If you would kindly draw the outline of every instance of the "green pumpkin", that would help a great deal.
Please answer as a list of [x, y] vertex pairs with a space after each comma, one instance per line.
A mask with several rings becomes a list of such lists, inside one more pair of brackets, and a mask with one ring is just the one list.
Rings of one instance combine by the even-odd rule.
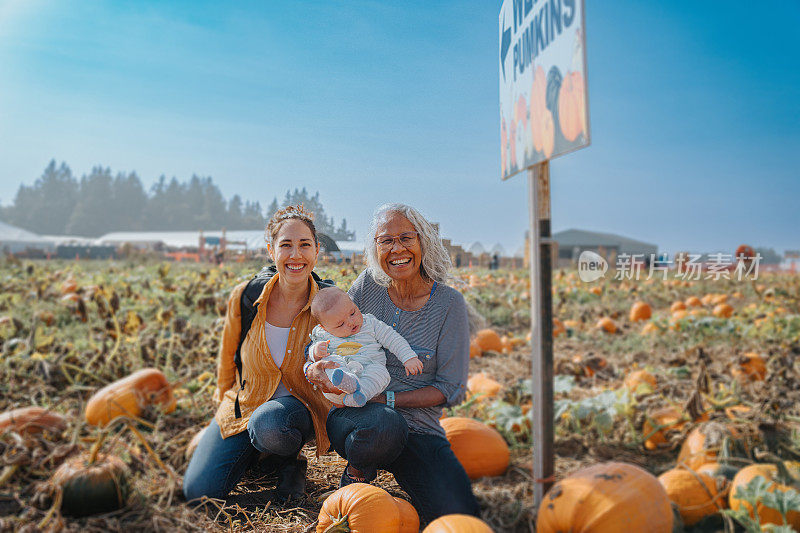
[[128, 469], [125, 463], [115, 456], [98, 455], [92, 463], [89, 455], [81, 455], [67, 460], [54, 473], [52, 481], [62, 492], [61, 510], [65, 514], [77, 517], [108, 512], [118, 509], [125, 505], [129, 493], [128, 476]]

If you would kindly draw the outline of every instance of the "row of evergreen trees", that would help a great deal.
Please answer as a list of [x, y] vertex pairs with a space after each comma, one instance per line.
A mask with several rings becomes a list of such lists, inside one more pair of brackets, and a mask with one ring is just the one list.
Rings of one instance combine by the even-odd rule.
[[[244, 200], [237, 194], [227, 201], [210, 177], [201, 178], [195, 175], [185, 183], [173, 178], [169, 181], [162, 175], [147, 193], [136, 172], [112, 174], [110, 168], [96, 167], [77, 181], [70, 169], [63, 161], [59, 167], [53, 159], [33, 186], [21, 185], [12, 204], [4, 207], [0, 205], [0, 220], [36, 233], [48, 235], [75, 235], [93, 237], [115, 231], [164, 231], [231, 230], [252, 230], [263, 229], [267, 220], [280, 207], [276, 197], [264, 212], [258, 201]], [[315, 214], [315, 220], [318, 230], [338, 240], [355, 240], [354, 232], [348, 231], [345, 218], [336, 229], [333, 218], [327, 217], [317, 192], [311, 197], [305, 188], [288, 191], [281, 206], [300, 203]]]

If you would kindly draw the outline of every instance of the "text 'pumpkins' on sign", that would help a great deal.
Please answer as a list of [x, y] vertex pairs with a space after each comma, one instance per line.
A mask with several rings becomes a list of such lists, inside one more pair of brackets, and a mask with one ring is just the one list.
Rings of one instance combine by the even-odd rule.
[[500, 10], [499, 25], [500, 61], [499, 65], [501, 145], [501, 176], [505, 179], [533, 165], [588, 145], [590, 141], [589, 130], [585, 48], [584, 0], [505, 0]]

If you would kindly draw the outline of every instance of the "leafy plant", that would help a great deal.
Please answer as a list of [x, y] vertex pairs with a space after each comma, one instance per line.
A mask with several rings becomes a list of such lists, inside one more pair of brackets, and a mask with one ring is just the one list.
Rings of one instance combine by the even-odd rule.
[[756, 476], [745, 487], [738, 487], [736, 497], [746, 501], [752, 510], [752, 516], [749, 509], [745, 507], [735, 510], [726, 510], [722, 512], [741, 524], [748, 533], [757, 533], [763, 531], [758, 509], [759, 504], [764, 507], [768, 507], [778, 511], [782, 515], [783, 525], [770, 525], [768, 531], [782, 533], [795, 531], [788, 525], [787, 516], [790, 511], [800, 511], [800, 493], [793, 489], [773, 491], [769, 490], [773, 483], [767, 480], [762, 476]]
[[572, 422], [573, 429], [577, 431], [584, 429], [594, 429], [602, 436], [608, 436], [613, 429], [615, 420], [627, 413], [630, 403], [630, 393], [626, 390], [606, 390], [593, 397], [584, 398], [580, 400], [562, 399], [554, 402], [554, 417], [557, 422], [562, 420]]

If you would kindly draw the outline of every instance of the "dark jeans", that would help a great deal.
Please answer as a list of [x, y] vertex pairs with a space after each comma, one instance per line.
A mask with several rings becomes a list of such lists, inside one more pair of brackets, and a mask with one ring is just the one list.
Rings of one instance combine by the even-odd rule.
[[224, 499], [256, 459], [260, 451], [286, 457], [294, 457], [301, 449], [304, 443], [314, 437], [314, 430], [310, 414], [303, 404], [292, 395], [269, 400], [257, 408], [248, 421], [247, 430], [222, 439], [217, 421], [212, 420], [193, 454], [184, 476], [183, 489], [186, 500], [204, 497]]
[[472, 492], [469, 478], [453, 453], [447, 440], [439, 435], [410, 433], [404, 418], [394, 410], [378, 403], [369, 403], [361, 408], [342, 407], [333, 409], [327, 417], [327, 432], [333, 448], [355, 468], [365, 473], [368, 479], [374, 478], [378, 468], [391, 472], [398, 483], [410, 497], [423, 523], [447, 514], [457, 514], [479, 515], [479, 507]]

